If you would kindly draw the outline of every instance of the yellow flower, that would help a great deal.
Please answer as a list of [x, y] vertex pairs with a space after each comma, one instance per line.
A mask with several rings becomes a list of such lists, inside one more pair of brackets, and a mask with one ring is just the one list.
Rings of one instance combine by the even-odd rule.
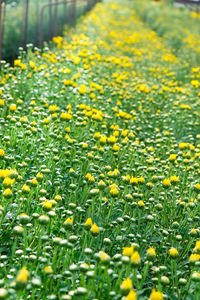
[[190, 234], [193, 236], [196, 236], [197, 234], [197, 232], [195, 228], [192, 228], [189, 233]]
[[83, 149], [87, 149], [88, 148], [88, 144], [84, 143], [83, 142], [82, 147]]
[[55, 36], [57, 37], [53, 37], [53, 41], [58, 45], [56, 46], [60, 46], [63, 41], [63, 37], [59, 36]]
[[70, 131], [70, 127], [66, 127], [65, 130], [65, 131], [69, 133]]
[[100, 231], [99, 227], [95, 224], [97, 223], [94, 223], [91, 228], [90, 230], [93, 235], [98, 235]]
[[29, 63], [31, 69], [35, 69], [36, 65], [35, 66], [35, 62], [31, 61]]
[[29, 193], [30, 191], [30, 187], [28, 185], [24, 184], [22, 187], [22, 191], [25, 193]]
[[118, 169], [114, 169], [113, 174], [113, 176], [116, 176], [121, 173], [120, 172]]
[[150, 296], [149, 300], [162, 300], [163, 298], [163, 293], [159, 291], [157, 291], [154, 289], [153, 289]]
[[0, 178], [4, 178], [8, 177], [12, 178], [16, 178], [17, 176], [18, 175], [16, 170], [2, 169], [0, 169]]
[[29, 273], [26, 267], [23, 267], [21, 270], [20, 269], [16, 278], [16, 282], [19, 283], [25, 284], [29, 281], [28, 280]]
[[117, 142], [118, 138], [116, 138], [116, 137], [111, 135], [108, 139], [109, 144], [110, 143], [111, 143], [115, 144], [113, 143]]
[[12, 191], [8, 188], [4, 190], [6, 191], [3, 192], [3, 195], [7, 198], [11, 197], [12, 195]]
[[75, 65], [79, 64], [80, 60], [80, 58], [78, 57], [74, 57], [73, 60]]
[[123, 292], [123, 290], [127, 291], [128, 289], [128, 292], [131, 288], [132, 290], [133, 285], [131, 280], [129, 277], [123, 281], [120, 286], [120, 288]]
[[179, 149], [182, 149], [180, 150], [188, 148], [189, 144], [187, 143], [181, 142], [183, 143], [179, 143]]
[[130, 179], [130, 183], [133, 184], [138, 184], [138, 178], [132, 176]]
[[90, 93], [90, 98], [93, 99], [96, 97], [95, 93]]
[[171, 183], [169, 178], [165, 178], [163, 181], [163, 186], [165, 187], [169, 187]]
[[61, 201], [62, 199], [63, 198], [59, 195], [56, 195], [55, 198], [56, 201]]
[[198, 80], [192, 80], [191, 83], [192, 86], [196, 88], [198, 88], [200, 83], [199, 82]]
[[102, 188], [106, 186], [105, 182], [102, 180], [100, 180], [98, 184], [98, 187]]
[[80, 94], [83, 94], [87, 93], [87, 89], [86, 85], [82, 84], [81, 83], [81, 87], [80, 85], [78, 92], [79, 91]]
[[131, 256], [131, 261], [132, 265], [136, 267], [137, 266], [139, 265], [141, 261], [139, 253], [137, 251], [133, 252], [133, 254]]
[[3, 107], [5, 103], [5, 100], [4, 99], [0, 99], [0, 107]]
[[195, 146], [191, 144], [190, 143], [190, 148], [189, 146], [190, 150], [194, 150], [195, 148]]
[[17, 107], [16, 108], [16, 104], [10, 104], [10, 111], [16, 111]]
[[19, 66], [21, 62], [21, 60], [20, 59], [16, 59], [15, 61], [14, 59], [14, 66]]
[[64, 85], [67, 86], [73, 85], [73, 81], [71, 80], [64, 80]]
[[178, 255], [178, 250], [176, 248], [172, 247], [169, 251], [169, 253], [171, 257], [176, 258]]
[[62, 112], [60, 118], [63, 120], [71, 120], [72, 116], [71, 114]]
[[89, 173], [87, 173], [85, 177], [87, 179], [89, 179], [93, 176]]
[[5, 153], [4, 149], [0, 149], [0, 157], [4, 157]]
[[170, 180], [171, 178], [171, 183], [175, 183], [178, 182], [178, 181], [180, 177], [178, 176], [174, 176], [176, 175], [172, 176], [171, 176]]
[[100, 132], [95, 132], [94, 137], [95, 139], [99, 139], [100, 137]]
[[20, 118], [20, 122], [25, 123], [28, 121], [28, 117], [26, 116], [24, 116]]
[[124, 247], [123, 250], [123, 256], [126, 256], [131, 257], [131, 255], [132, 255], [134, 251], [134, 247], [132, 246], [128, 247]]
[[44, 210], [48, 210], [46, 211], [51, 210], [53, 203], [51, 201], [47, 200], [46, 200], [43, 202], [43, 206], [42, 206]]
[[195, 188], [196, 190], [200, 190], [200, 183], [196, 183], [198, 184], [195, 184]]
[[128, 182], [129, 180], [130, 182], [130, 175], [129, 174], [125, 175], [124, 177], [122, 177], [124, 181]]
[[13, 185], [13, 184], [15, 180], [16, 179], [11, 179], [10, 177], [6, 177], [3, 181], [3, 185], [4, 187], [8, 187], [12, 185]]
[[93, 176], [89, 176], [91, 177], [87, 179], [92, 182], [96, 180], [95, 179]]
[[42, 181], [44, 177], [42, 173], [38, 172], [40, 173], [37, 173], [36, 177], [38, 181]]
[[194, 250], [195, 252], [200, 251], [200, 241], [196, 241], [195, 247]]
[[125, 299], [123, 297], [123, 300], [133, 300], [137, 300], [136, 292], [134, 290], [130, 290], [129, 294], [125, 297]]
[[119, 192], [119, 191], [117, 187], [114, 187], [110, 188], [110, 194], [113, 196], [117, 196]]
[[47, 125], [50, 123], [50, 119], [48, 118], [44, 118], [46, 119], [43, 119], [44, 124]]
[[145, 183], [145, 180], [143, 176], [142, 176], [138, 178], [138, 182], [141, 183]]
[[148, 182], [147, 185], [148, 188], [152, 188], [153, 187], [153, 183], [152, 182]]
[[175, 154], [171, 154], [169, 158], [170, 161], [175, 161], [177, 157], [177, 155]]
[[34, 177], [31, 181], [31, 185], [33, 186], [37, 186], [38, 182]]
[[47, 274], [52, 274], [53, 272], [53, 270], [51, 266], [47, 266], [44, 268], [44, 272]]
[[69, 217], [65, 220], [64, 224], [67, 228], [69, 226], [70, 228], [73, 224], [73, 222], [74, 220], [72, 215], [71, 217]]
[[57, 112], [55, 111], [59, 110], [59, 107], [56, 105], [50, 105], [49, 107], [49, 111], [52, 113]]
[[112, 149], [115, 151], [118, 151], [120, 148], [120, 146], [116, 144], [114, 144]]
[[110, 260], [110, 256], [106, 253], [102, 251], [101, 250], [100, 257], [100, 261], [103, 263], [108, 263]]
[[191, 254], [189, 258], [189, 262], [192, 263], [196, 262], [200, 260], [200, 255], [198, 254]]
[[92, 225], [92, 219], [90, 218], [88, 218], [85, 223], [85, 225], [84, 223], [85, 227], [91, 227]]
[[107, 140], [107, 137], [104, 135], [103, 134], [100, 138], [100, 143], [105, 144]]
[[198, 281], [199, 283], [200, 279], [200, 273], [198, 272], [194, 272], [191, 277], [194, 281]]
[[138, 205], [140, 208], [144, 207], [144, 203], [141, 199], [139, 202], [138, 200]]
[[125, 137], [127, 136], [128, 132], [127, 128], [126, 130], [122, 130], [121, 133], [122, 136]]
[[147, 254], [148, 258], [152, 258], [156, 257], [156, 252], [154, 248], [152, 247], [151, 247], [147, 250]]

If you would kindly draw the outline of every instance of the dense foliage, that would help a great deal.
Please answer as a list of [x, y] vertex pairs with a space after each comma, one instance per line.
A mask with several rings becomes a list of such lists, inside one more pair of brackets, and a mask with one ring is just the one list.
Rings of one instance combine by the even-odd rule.
[[[200, 195], [200, 132], [199, 127], [200, 108], [200, 68], [194, 60], [188, 61], [188, 57], [199, 51], [195, 44], [186, 44], [183, 52], [174, 52], [167, 34], [160, 36], [141, 20], [135, 2], [114, 0], [99, 4], [83, 20], [69, 37], [54, 37], [54, 47], [33, 53], [29, 49], [27, 57], [18, 57], [13, 68], [3, 65], [1, 78], [0, 121], [0, 265], [0, 298], [13, 299], [121, 299], [126, 300], [199, 299], [200, 289], [200, 229], [199, 225], [200, 215], [199, 205]], [[165, 4], [154, 3], [151, 9], [160, 10], [159, 19], [160, 24], [165, 23]], [[177, 10], [176, 14], [181, 18], [182, 12]], [[191, 22], [195, 16], [188, 13]], [[173, 27], [174, 33], [179, 29]]]

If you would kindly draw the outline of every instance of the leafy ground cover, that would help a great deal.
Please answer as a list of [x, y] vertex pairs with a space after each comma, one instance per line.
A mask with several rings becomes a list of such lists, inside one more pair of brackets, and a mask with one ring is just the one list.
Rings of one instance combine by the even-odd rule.
[[125, 300], [140, 299], [160, 300], [165, 299], [199, 299], [200, 287], [200, 272], [199, 268], [200, 254], [199, 201], [200, 182], [199, 177], [200, 137], [199, 125], [200, 67], [185, 61], [183, 55], [175, 55], [165, 36], [160, 37], [139, 18], [132, 2], [106, 1], [104, 4], [98, 4], [69, 36], [54, 38], [54, 45], [42, 53], [29, 51], [27, 57], [20, 56], [12, 69], [3, 64], [1, 80], [0, 121], [0, 176], [1, 180], [0, 233], [0, 298], [12, 299], [121, 299]]

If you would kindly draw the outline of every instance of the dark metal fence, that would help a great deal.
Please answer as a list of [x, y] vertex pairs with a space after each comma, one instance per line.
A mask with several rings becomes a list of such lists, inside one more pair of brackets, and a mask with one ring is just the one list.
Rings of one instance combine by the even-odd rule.
[[173, 2], [181, 3], [187, 5], [200, 5], [200, 0], [176, 0]]
[[[92, 9], [95, 4], [102, 0], [0, 0], [0, 62], [2, 59], [13, 59], [17, 56], [16, 50], [20, 45], [25, 51], [27, 43], [32, 43], [36, 46], [42, 48], [44, 41], [51, 40], [53, 36], [60, 35], [66, 23], [68, 27], [76, 26], [76, 18], [82, 14]], [[12, 14], [15, 16], [15, 9], [16, 11], [16, 18], [18, 18], [17, 22], [13, 19]]]
[[[52, 7], [56, 7], [54, 9], [54, 20], [53, 25], [54, 23], [53, 30], [51, 27], [51, 32], [52, 36], [56, 36], [57, 34], [57, 30], [58, 12], [58, 6], [61, 5], [66, 4], [64, 5], [71, 4], [72, 4], [71, 11], [71, 12], [66, 20], [67, 21], [69, 26], [71, 26], [75, 25], [76, 15], [76, 8], [77, 0], [65, 0], [63, 1], [57, 1], [53, 3], [51, 2], [44, 4], [41, 10], [40, 17], [40, 32], [39, 45], [40, 49], [42, 47], [43, 39], [43, 29], [44, 17], [44, 13], [47, 8], [50, 8], [51, 20], [52, 18], [52, 10], [51, 12]], [[91, 2], [88, 0], [78, 0], [83, 2], [84, 1], [88, 3], [89, 2]]]
[[176, 5], [176, 4], [178, 5], [185, 6], [198, 13], [200, 12], [200, 0], [174, 0], [174, 4]]
[[200, 0], [153, 0], [159, 2], [163, 1], [164, 2], [166, 1], [173, 4], [181, 4], [187, 6], [189, 6], [194, 9], [196, 6], [196, 8], [200, 7]]
[[2, 28], [2, 6], [3, 0], [0, 0], [0, 62], [2, 58], [2, 35], [3, 31]]

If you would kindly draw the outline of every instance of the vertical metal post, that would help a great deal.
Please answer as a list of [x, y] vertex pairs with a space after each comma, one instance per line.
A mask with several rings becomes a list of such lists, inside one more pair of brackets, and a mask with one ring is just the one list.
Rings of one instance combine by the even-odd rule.
[[89, 11], [91, 8], [91, 0], [87, 0], [87, 6], [86, 10]]
[[6, 5], [5, 0], [4, 0], [2, 4], [2, 14], [3, 12], [2, 17], [2, 43], [3, 45], [4, 32], [5, 26], [6, 12]]
[[2, 53], [2, 6], [3, 0], [0, 0], [0, 67], [1, 69], [1, 65]]
[[25, 15], [24, 30], [24, 50], [26, 50], [27, 41], [28, 31], [28, 21], [29, 5], [29, 0], [24, 0], [26, 1], [25, 6]]
[[52, 20], [53, 20], [52, 15], [52, 0], [49, 0], [49, 40], [51, 40], [53, 36], [53, 29], [52, 26], [53, 28], [52, 23], [53, 23]]
[[71, 17], [71, 23], [70, 21], [71, 24], [69, 25], [74, 26], [76, 25], [76, 0], [73, 0], [71, 6], [71, 14], [70, 19]]
[[58, 1], [59, 0], [55, 0], [55, 4], [54, 15], [54, 26], [53, 35], [56, 36], [57, 35], [58, 23], [57, 25], [58, 20], [57, 16], [58, 18], [58, 3], [57, 5]]
[[63, 28], [66, 22], [67, 14], [67, 3], [68, 2], [64, 3], [63, 12], [62, 26], [62, 31], [63, 29]]
[[44, 4], [41, 9], [40, 16], [40, 24], [39, 41], [39, 47], [42, 48], [43, 40], [43, 28], [44, 18], [44, 14], [45, 8], [49, 7], [50, 10], [50, 7], [55, 6], [56, 6], [71, 2], [73, 0], [66, 0], [60, 1], [56, 0], [55, 2], [49, 1], [49, 3]]
[[35, 0], [36, 2], [35, 1], [36, 6], [35, 7], [37, 19], [37, 22], [35, 28], [36, 26], [36, 32], [35, 30], [36, 34], [35, 39], [37, 47], [39, 43], [38, 39], [39, 33], [39, 15], [40, 9], [39, 4], [39, 0]]

